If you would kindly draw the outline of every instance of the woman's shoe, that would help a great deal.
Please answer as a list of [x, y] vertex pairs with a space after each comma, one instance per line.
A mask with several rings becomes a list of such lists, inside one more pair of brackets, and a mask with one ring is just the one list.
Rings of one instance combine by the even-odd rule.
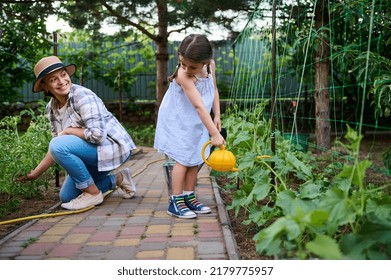
[[103, 197], [102, 192], [99, 192], [99, 194], [95, 195], [90, 194], [86, 192], [83, 192], [83, 193], [74, 199], [66, 203], [62, 203], [61, 206], [62, 207], [69, 210], [78, 210], [97, 205], [103, 202]]
[[136, 190], [135, 185], [133, 181], [131, 173], [129, 168], [127, 168], [120, 171], [120, 173], [122, 176], [122, 181], [120, 185], [119, 186], [123, 191], [125, 193], [123, 196], [123, 198], [128, 199], [130, 199], [134, 197], [136, 193]]

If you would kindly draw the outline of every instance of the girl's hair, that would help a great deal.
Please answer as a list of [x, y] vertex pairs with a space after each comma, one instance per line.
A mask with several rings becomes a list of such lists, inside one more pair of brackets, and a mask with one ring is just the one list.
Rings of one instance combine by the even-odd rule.
[[[210, 73], [210, 68], [209, 63], [213, 56], [213, 49], [211, 44], [209, 40], [204, 35], [196, 34], [191, 34], [184, 38], [179, 47], [177, 53], [182, 56], [194, 62], [207, 64], [208, 68], [208, 73]], [[171, 82], [176, 76], [179, 68], [182, 62], [179, 62], [175, 71], [172, 75], [167, 78]]]

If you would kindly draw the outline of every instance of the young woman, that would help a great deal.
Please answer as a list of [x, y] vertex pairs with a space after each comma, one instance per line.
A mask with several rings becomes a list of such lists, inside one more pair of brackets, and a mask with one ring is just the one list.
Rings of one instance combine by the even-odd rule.
[[[169, 79], [171, 83], [163, 99], [159, 109], [154, 147], [160, 152], [175, 160], [175, 164], [172, 171], [172, 195], [169, 202], [167, 213], [178, 218], [195, 218], [197, 214], [210, 213], [211, 209], [198, 201], [195, 195], [195, 191], [198, 167], [203, 161], [201, 155], [202, 146], [211, 138], [212, 145], [221, 147], [225, 142], [220, 133], [221, 128], [219, 95], [215, 79], [215, 63], [213, 59], [213, 49], [208, 39], [204, 35], [191, 34], [182, 41], [178, 49], [179, 63], [176, 71]], [[213, 108], [213, 120], [210, 113]]]
[[76, 210], [103, 203], [103, 194], [118, 185], [125, 193], [124, 198], [131, 198], [136, 194], [129, 169], [125, 169], [116, 175], [110, 175], [110, 172], [129, 159], [132, 150], [136, 148], [132, 139], [115, 117], [108, 111], [100, 98], [89, 89], [72, 83], [70, 77], [76, 72], [76, 66], [73, 64], [66, 66], [55, 56], [49, 56], [41, 59], [35, 66], [34, 71], [36, 78], [33, 87], [33, 92], [43, 92], [51, 98], [46, 108], [46, 112], [50, 121], [53, 138], [50, 142], [48, 152], [35, 169], [25, 176], [20, 176], [21, 181], [37, 179], [40, 175], [56, 162], [66, 171], [67, 175], [61, 188], [60, 193], [61, 206], [66, 209]]

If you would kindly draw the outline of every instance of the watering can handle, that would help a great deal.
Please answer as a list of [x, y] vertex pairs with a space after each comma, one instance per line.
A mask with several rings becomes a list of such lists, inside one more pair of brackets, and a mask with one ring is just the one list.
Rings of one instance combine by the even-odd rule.
[[[212, 144], [212, 143], [210, 140], [206, 142], [203, 147], [201, 152], [202, 158], [205, 163], [210, 166], [210, 164], [208, 160], [206, 159], [205, 155], [205, 151], [207, 146]], [[220, 150], [224, 150], [225, 148], [224, 144], [223, 146], [222, 144], [219, 148]]]
[[205, 156], [205, 150], [207, 146], [211, 144], [211, 141], [207, 141], [204, 145], [201, 152], [202, 158], [205, 163], [209, 166], [210, 166], [210, 163], [208, 161]]

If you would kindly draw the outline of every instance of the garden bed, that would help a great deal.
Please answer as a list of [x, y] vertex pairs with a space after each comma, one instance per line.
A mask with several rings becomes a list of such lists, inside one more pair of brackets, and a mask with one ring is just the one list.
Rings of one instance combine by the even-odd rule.
[[[373, 168], [368, 168], [365, 179], [365, 183], [372, 183], [378, 185], [383, 185], [391, 181], [391, 176], [386, 175], [384, 172], [379, 172], [380, 169], [384, 169], [384, 165], [382, 159], [382, 153], [386, 147], [391, 146], [391, 138], [386, 135], [381, 137], [376, 137], [375, 143], [371, 137], [364, 138], [361, 143], [360, 156], [362, 158], [367, 158], [371, 160], [373, 164]], [[242, 208], [236, 217], [234, 210], [227, 210], [235, 240], [238, 246], [239, 253], [242, 260], [252, 260], [271, 259], [267, 256], [258, 254], [256, 251], [255, 243], [252, 239], [257, 232], [257, 228], [253, 224], [247, 225], [243, 224], [243, 221], [247, 220], [246, 214]], [[329, 164], [327, 160], [329, 154], [333, 152], [333, 149], [328, 152], [318, 155], [314, 154], [317, 159], [318, 168], [320, 169]], [[220, 192], [223, 201], [225, 205], [231, 205], [233, 196], [235, 190], [223, 190]], [[229, 182], [225, 177], [218, 177], [216, 180], [220, 187], [222, 187]], [[388, 194], [391, 195], [391, 188], [388, 189]], [[296, 186], [289, 186], [293, 188]]]
[[[47, 191], [43, 191], [41, 196], [28, 199], [21, 196], [17, 198], [19, 202], [19, 206], [11, 212], [9, 212], [4, 216], [0, 217], [0, 222], [15, 220], [23, 218], [41, 214], [48, 210], [60, 202], [59, 201], [58, 189], [55, 185], [54, 179]], [[0, 239], [13, 231], [17, 229], [29, 221], [27, 220], [3, 225], [0, 225]], [[4, 204], [3, 203], [8, 200], [5, 194], [0, 197], [0, 204]]]

